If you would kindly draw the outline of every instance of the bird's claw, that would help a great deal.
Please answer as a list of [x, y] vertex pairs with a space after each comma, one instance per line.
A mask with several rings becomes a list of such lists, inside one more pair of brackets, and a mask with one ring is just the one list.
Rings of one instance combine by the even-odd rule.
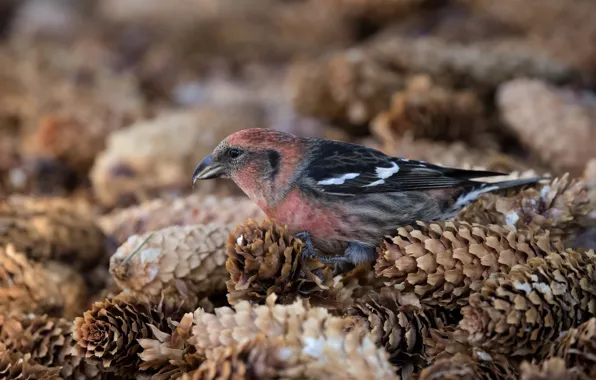
[[309, 232], [304, 231], [304, 232], [297, 233], [295, 236], [301, 240], [304, 244], [305, 248], [302, 253], [302, 257], [306, 259], [307, 258], [311, 258], [316, 257], [316, 252], [312, 240], [311, 236]]

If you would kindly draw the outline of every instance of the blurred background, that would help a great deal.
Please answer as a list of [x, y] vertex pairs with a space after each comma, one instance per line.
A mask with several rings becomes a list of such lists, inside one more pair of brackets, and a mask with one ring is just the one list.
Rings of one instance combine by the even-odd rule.
[[[361, 143], [397, 156], [462, 167], [474, 166], [497, 170], [579, 175], [594, 184], [596, 177], [596, 0], [135, 0], [0, 0], [0, 198], [15, 194], [69, 197], [86, 200], [103, 213], [156, 198], [177, 197], [190, 192], [192, 168], [225, 136], [242, 128], [267, 127], [307, 136], [317, 136]], [[226, 195], [239, 193], [230, 181], [206, 182], [193, 191]]]

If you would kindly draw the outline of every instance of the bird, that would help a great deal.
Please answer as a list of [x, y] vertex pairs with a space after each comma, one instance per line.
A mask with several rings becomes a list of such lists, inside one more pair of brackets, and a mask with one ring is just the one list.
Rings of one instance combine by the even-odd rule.
[[464, 207], [484, 194], [536, 183], [544, 178], [536, 177], [495, 182], [473, 181], [478, 178], [506, 175], [500, 172], [481, 170], [470, 170], [440, 166], [422, 161], [390, 156], [378, 150], [357, 144], [314, 137], [306, 138], [267, 128], [251, 128], [237, 131], [226, 137], [196, 167], [192, 176], [193, 187], [197, 181], [218, 178], [229, 178], [272, 219], [285, 225], [292, 234], [302, 240], [305, 247], [304, 256], [317, 258], [327, 264], [335, 265], [336, 271], [376, 260], [376, 247], [400, 226], [416, 225], [416, 221], [431, 222], [451, 219]]

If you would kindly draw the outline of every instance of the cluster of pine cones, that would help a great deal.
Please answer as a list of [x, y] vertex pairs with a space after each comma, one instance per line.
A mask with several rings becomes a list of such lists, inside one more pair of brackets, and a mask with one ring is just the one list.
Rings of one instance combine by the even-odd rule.
[[229, 198], [217, 203], [213, 197], [194, 195], [174, 201], [157, 201], [107, 215], [97, 225], [87, 208], [55, 198], [40, 200], [14, 196], [0, 204], [0, 375], [9, 379], [378, 379], [585, 379], [596, 377], [596, 253], [573, 245], [573, 237], [585, 228], [593, 211], [584, 182], [563, 176], [541, 185], [500, 196], [489, 193], [461, 212], [455, 220], [398, 229], [377, 248], [377, 262], [334, 277], [332, 269], [314, 259], [302, 257], [303, 242], [288, 233], [284, 226], [264, 217], [249, 200]]

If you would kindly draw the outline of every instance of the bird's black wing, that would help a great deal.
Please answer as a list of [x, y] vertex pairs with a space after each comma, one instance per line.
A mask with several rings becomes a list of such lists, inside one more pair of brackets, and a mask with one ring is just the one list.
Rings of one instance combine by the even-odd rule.
[[496, 172], [458, 169], [443, 167], [420, 161], [391, 157], [386, 155], [379, 151], [358, 145], [335, 141], [321, 140], [312, 145], [311, 160], [305, 172], [310, 184], [320, 191], [330, 194], [349, 196], [370, 193], [426, 190], [452, 187], [466, 183], [470, 179], [475, 178], [504, 175]]

